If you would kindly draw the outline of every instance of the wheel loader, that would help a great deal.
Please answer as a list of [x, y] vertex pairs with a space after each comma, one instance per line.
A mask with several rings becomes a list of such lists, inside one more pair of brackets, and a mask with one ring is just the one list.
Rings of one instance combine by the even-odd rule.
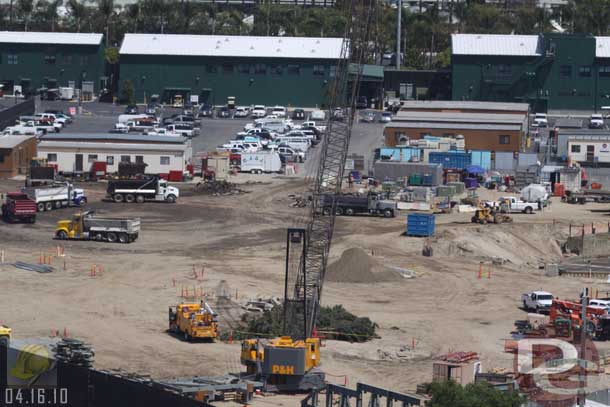
[[12, 332], [11, 328], [8, 327], [3, 325], [0, 325], [0, 347], [8, 347], [9, 346]]
[[478, 207], [474, 215], [471, 219], [472, 223], [486, 224], [489, 223], [499, 224], [504, 223], [512, 223], [512, 217], [495, 211], [491, 208], [486, 206], [484, 207]]

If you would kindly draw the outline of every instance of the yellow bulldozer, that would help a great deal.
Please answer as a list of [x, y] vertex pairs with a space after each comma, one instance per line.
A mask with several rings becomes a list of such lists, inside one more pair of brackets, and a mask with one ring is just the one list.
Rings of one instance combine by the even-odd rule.
[[183, 336], [186, 341], [190, 341], [198, 339], [206, 339], [212, 341], [218, 337], [218, 321], [217, 316], [209, 305], [203, 301], [200, 303], [181, 303], [174, 307], [169, 307], [169, 332]]
[[323, 388], [325, 375], [321, 370], [317, 368], [320, 363], [320, 338], [308, 338], [304, 340], [294, 340], [289, 336], [283, 336], [264, 342], [258, 339], [250, 339], [242, 341], [241, 356], [241, 363], [246, 366], [247, 374], [255, 375], [264, 379], [268, 391], [286, 391], [290, 392], [301, 391]]
[[8, 327], [3, 325], [0, 325], [0, 347], [7, 347], [10, 345], [10, 341], [12, 333], [12, 329]]
[[471, 218], [471, 222], [474, 223], [484, 224], [491, 223], [497, 224], [506, 223], [511, 223], [513, 218], [508, 215], [503, 214], [496, 211], [490, 207], [486, 206], [479, 206], [475, 212], [474, 216]]

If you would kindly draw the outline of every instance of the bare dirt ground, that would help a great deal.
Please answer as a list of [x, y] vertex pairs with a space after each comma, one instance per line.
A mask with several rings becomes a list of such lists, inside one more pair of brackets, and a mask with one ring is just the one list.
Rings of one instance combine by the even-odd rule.
[[[292, 208], [290, 194], [304, 192], [303, 178], [259, 176], [265, 183], [245, 186], [251, 193], [216, 197], [186, 194], [175, 205], [151, 203], [139, 205], [102, 202], [105, 184], [84, 184], [93, 210], [113, 216], [140, 216], [143, 224], [139, 240], [129, 245], [88, 242], [65, 242], [65, 258], [53, 258], [57, 271], [47, 275], [17, 269], [9, 264], [0, 265], [0, 322], [12, 327], [16, 338], [50, 335], [51, 330], [67, 330], [70, 335], [92, 343], [96, 350], [96, 367], [122, 369], [159, 378], [194, 375], [215, 375], [239, 371], [239, 343], [188, 343], [167, 334], [167, 306], [176, 304], [184, 287], [204, 292], [221, 313], [222, 329], [231, 330], [241, 313], [234, 303], [256, 296], [282, 296], [285, 229], [304, 217], [306, 209]], [[606, 290], [604, 283], [560, 277], [547, 278], [538, 265], [561, 259], [559, 244], [567, 235], [569, 223], [597, 223], [598, 230], [606, 232], [610, 208], [603, 204], [569, 205], [554, 201], [550, 209], [533, 215], [514, 214], [514, 224], [471, 225], [469, 213], [457, 213], [437, 216], [437, 234], [433, 240], [434, 258], [421, 257], [423, 239], [404, 236], [405, 212], [393, 219], [346, 217], [337, 221], [330, 261], [336, 261], [346, 249], [361, 248], [375, 265], [415, 270], [416, 278], [355, 283], [327, 281], [322, 302], [327, 305], [341, 304], [348, 310], [360, 316], [368, 316], [379, 325], [379, 338], [364, 344], [324, 341], [322, 361], [330, 382], [354, 384], [360, 381], [400, 391], [414, 391], [417, 384], [431, 379], [431, 358], [449, 351], [479, 351], [485, 369], [513, 366], [511, 356], [503, 352], [503, 341], [510, 336], [514, 321], [527, 315], [519, 308], [521, 292], [542, 288], [562, 297], [575, 298], [583, 286]], [[64, 209], [40, 214], [35, 225], [0, 224], [0, 250], [4, 250], [7, 264], [16, 260], [37, 263], [41, 252], [55, 253], [57, 241], [52, 239], [56, 220], [69, 217], [76, 209]], [[294, 405], [299, 396], [278, 396], [255, 400], [254, 405]], [[0, 182], [0, 193], [14, 190], [20, 185], [15, 181]], [[489, 279], [487, 272], [493, 256], [505, 259], [504, 266], [493, 266]], [[202, 282], [193, 275], [193, 266], [205, 269]], [[101, 275], [89, 276], [93, 264], [103, 267]], [[483, 278], [477, 278], [480, 260], [486, 262]], [[217, 294], [231, 295], [231, 301], [217, 302]], [[492, 197], [486, 190], [479, 193]]]

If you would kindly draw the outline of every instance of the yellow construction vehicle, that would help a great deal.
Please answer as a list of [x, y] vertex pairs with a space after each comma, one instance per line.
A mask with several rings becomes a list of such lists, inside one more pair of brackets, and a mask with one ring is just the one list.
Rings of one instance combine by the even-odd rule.
[[477, 223], [482, 224], [493, 223], [497, 224], [504, 223], [508, 223], [512, 222], [512, 218], [508, 215], [503, 214], [499, 213], [491, 208], [487, 206], [479, 206], [476, 211], [474, 215], [471, 219], [472, 223]]
[[55, 237], [61, 240], [71, 239], [80, 240], [90, 240], [114, 242], [127, 243], [131, 243], [137, 239], [140, 229], [140, 218], [103, 218], [94, 216], [93, 210], [75, 214], [71, 220], [61, 220], [57, 222]]
[[199, 339], [203, 339], [214, 340], [218, 335], [218, 325], [217, 316], [209, 305], [203, 301], [200, 303], [181, 303], [174, 307], [169, 307], [169, 331], [173, 333], [183, 335], [184, 339], [188, 341]]
[[9, 346], [12, 332], [11, 328], [8, 327], [3, 325], [0, 325], [0, 347], [8, 347]]
[[294, 340], [287, 335], [264, 342], [257, 339], [249, 339], [242, 342], [241, 357], [241, 363], [246, 366], [248, 374], [255, 375], [263, 378], [268, 391], [307, 391], [321, 388], [324, 384], [325, 374], [317, 368], [320, 363], [320, 338], [308, 338], [304, 340]]

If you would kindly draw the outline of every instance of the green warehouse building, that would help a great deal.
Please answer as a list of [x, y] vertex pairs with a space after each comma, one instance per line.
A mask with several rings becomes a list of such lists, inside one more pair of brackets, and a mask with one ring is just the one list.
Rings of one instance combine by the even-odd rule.
[[127, 80], [133, 84], [136, 101], [141, 102], [149, 100], [151, 96], [158, 95], [163, 103], [173, 103], [177, 96], [187, 101], [193, 96], [197, 96], [199, 103], [225, 104], [228, 97], [235, 97], [237, 105], [263, 104], [308, 107], [323, 105], [330, 90], [330, 83], [336, 73], [337, 62], [341, 57], [343, 39], [337, 38], [222, 36], [162, 34], [126, 34], [120, 49], [120, 79], [122, 87]]
[[65, 87], [82, 88], [84, 93], [92, 95], [98, 93], [101, 88], [105, 87], [104, 66], [104, 54], [103, 35], [92, 33], [27, 32], [5, 32], [0, 32], [0, 82], [3, 86], [4, 93], [12, 93], [20, 87], [22, 94], [27, 94], [41, 88], [52, 88]]
[[561, 110], [597, 110], [604, 106], [610, 105], [610, 37], [597, 37], [588, 35], [547, 34], [531, 35], [453, 34], [452, 39], [452, 99], [457, 100], [498, 101], [513, 102], [528, 102], [534, 111]]

